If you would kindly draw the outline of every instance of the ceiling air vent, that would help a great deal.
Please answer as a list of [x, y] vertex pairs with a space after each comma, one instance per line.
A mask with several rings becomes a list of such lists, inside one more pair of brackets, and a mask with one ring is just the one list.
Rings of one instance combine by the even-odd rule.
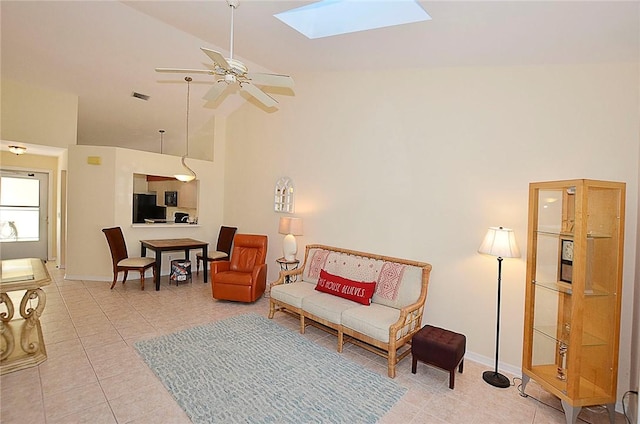
[[132, 97], [140, 99], [147, 101], [150, 97], [151, 96], [140, 93], [134, 91], [133, 93], [132, 91]]

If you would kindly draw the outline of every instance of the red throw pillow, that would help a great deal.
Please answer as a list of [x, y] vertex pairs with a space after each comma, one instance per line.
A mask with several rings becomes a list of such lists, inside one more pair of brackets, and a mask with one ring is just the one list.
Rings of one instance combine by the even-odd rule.
[[370, 301], [375, 290], [376, 282], [360, 282], [351, 280], [328, 273], [323, 269], [321, 269], [319, 278], [315, 289], [319, 291], [327, 293], [351, 300], [366, 305], [370, 305]]

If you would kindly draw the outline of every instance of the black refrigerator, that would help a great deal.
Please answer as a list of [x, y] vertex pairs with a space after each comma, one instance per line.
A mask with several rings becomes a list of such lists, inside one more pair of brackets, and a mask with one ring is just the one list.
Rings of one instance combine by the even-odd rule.
[[166, 207], [162, 206], [157, 206], [157, 198], [155, 194], [139, 193], [134, 193], [133, 202], [133, 223], [144, 223], [145, 219], [162, 220], [166, 220]]

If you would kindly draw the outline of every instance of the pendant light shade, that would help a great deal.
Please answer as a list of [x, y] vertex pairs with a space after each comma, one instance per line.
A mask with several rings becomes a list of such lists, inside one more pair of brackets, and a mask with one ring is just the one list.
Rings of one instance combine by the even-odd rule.
[[190, 182], [196, 178], [196, 174], [191, 168], [186, 165], [185, 160], [188, 155], [189, 137], [189, 114], [190, 92], [190, 83], [192, 80], [192, 78], [188, 76], [184, 78], [187, 83], [187, 91], [186, 114], [186, 152], [181, 159], [181, 163], [183, 167], [185, 172], [180, 174], [175, 174], [174, 177], [178, 180], [184, 182]]

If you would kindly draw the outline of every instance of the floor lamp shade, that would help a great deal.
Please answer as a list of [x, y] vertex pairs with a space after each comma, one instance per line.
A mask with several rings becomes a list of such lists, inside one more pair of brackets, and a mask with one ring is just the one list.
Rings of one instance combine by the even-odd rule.
[[510, 386], [510, 382], [507, 377], [499, 373], [498, 369], [499, 355], [500, 310], [501, 294], [501, 269], [503, 258], [513, 258], [520, 257], [520, 253], [515, 238], [513, 230], [501, 227], [490, 227], [478, 251], [480, 253], [496, 256], [498, 263], [498, 277], [496, 333], [495, 358], [495, 369], [492, 371], [485, 371], [483, 374], [484, 381], [496, 387], [502, 388], [506, 388]]
[[479, 253], [488, 254], [494, 256], [505, 258], [516, 258], [521, 256], [516, 242], [515, 235], [512, 229], [501, 227], [490, 227], [487, 232], [483, 241], [478, 250]]
[[297, 235], [302, 235], [302, 218], [286, 217], [281, 217], [279, 223], [279, 228], [278, 232], [285, 235], [283, 242], [283, 255], [285, 260], [289, 261], [293, 261], [296, 259], [297, 249], [297, 243], [295, 237]]

